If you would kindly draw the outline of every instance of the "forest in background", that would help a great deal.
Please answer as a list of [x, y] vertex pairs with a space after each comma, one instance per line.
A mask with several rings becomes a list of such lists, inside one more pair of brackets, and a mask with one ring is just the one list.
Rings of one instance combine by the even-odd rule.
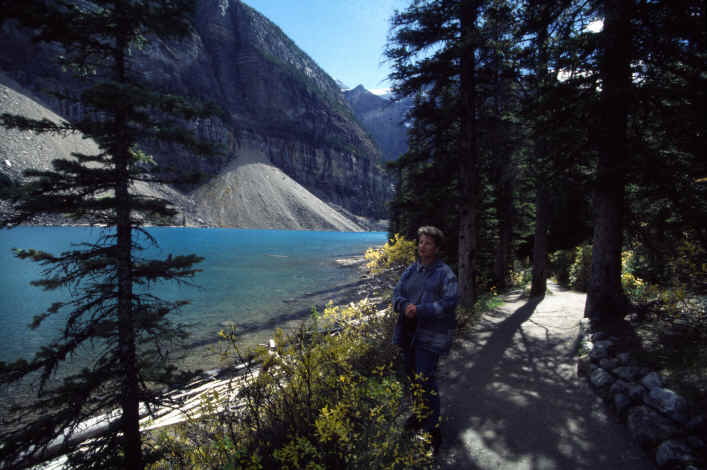
[[415, 97], [408, 152], [391, 165], [398, 183], [391, 207], [391, 232], [413, 238], [418, 225], [435, 224], [448, 233], [447, 260], [458, 269], [463, 303], [471, 306], [481, 293], [493, 286], [501, 289], [527, 267], [532, 281], [532, 295], [543, 295], [547, 278], [553, 270], [566, 283], [574, 263], [573, 285], [588, 292], [586, 315], [600, 321], [623, 318], [628, 309], [626, 292], [647, 298], [650, 285], [672, 290], [672, 302], [705, 292], [707, 232], [707, 160], [705, 156], [705, 54], [704, 3], [695, 1], [469, 1], [439, 0], [413, 3], [393, 16], [386, 56], [394, 65], [395, 94]]

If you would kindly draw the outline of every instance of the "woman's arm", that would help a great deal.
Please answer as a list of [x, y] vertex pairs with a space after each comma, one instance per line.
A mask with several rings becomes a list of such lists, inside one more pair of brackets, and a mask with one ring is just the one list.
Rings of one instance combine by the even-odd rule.
[[407, 294], [406, 283], [407, 279], [408, 279], [413, 271], [414, 264], [409, 266], [404, 272], [395, 287], [392, 298], [393, 308], [395, 312], [400, 313], [404, 313], [406, 308], [409, 303], [408, 292]]
[[458, 282], [456, 277], [449, 267], [445, 267], [441, 274], [441, 285], [439, 298], [431, 302], [426, 302], [416, 306], [416, 315], [423, 319], [430, 319], [441, 318], [453, 312], [458, 302]]

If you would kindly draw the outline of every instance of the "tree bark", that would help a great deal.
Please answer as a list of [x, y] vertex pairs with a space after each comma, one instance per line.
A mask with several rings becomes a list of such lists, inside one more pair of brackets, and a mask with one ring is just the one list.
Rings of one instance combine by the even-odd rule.
[[513, 220], [513, 184], [511, 180], [512, 176], [509, 167], [511, 163], [507, 163], [497, 184], [496, 208], [499, 221], [499, 243], [497, 247], [494, 270], [497, 289], [505, 289], [508, 285], [512, 248]]
[[[498, 220], [498, 243], [495, 255], [494, 272], [495, 284], [498, 289], [502, 290], [508, 287], [512, 249], [513, 223], [513, 165], [511, 153], [505, 143], [509, 136], [503, 133], [508, 129], [502, 125], [503, 106], [509, 99], [508, 94], [504, 92], [505, 80], [502, 73], [504, 59], [498, 50], [494, 50], [493, 56], [495, 64], [494, 77], [494, 109], [495, 117], [492, 121], [491, 135], [494, 143], [491, 157], [497, 164], [497, 173], [495, 179], [496, 205], [496, 212]], [[503, 37], [497, 22], [494, 31], [494, 41], [502, 42]]]
[[627, 159], [627, 126], [631, 85], [631, 43], [632, 39], [630, 18], [633, 2], [629, 0], [605, 1], [605, 16], [603, 36], [603, 55], [601, 63], [602, 88], [600, 105], [603, 125], [600, 129], [599, 156], [595, 188], [593, 193], [594, 209], [594, 224], [592, 262], [592, 276], [585, 306], [585, 315], [597, 323], [610, 323], [623, 317], [627, 303], [621, 284], [622, 225], [625, 184], [625, 163]]
[[[547, 138], [544, 134], [542, 120], [536, 120], [535, 142], [534, 147], [535, 166], [536, 212], [531, 289], [530, 296], [535, 297], [545, 296], [546, 291], [548, 238], [547, 234], [551, 217], [548, 176], [550, 163], [547, 153]], [[537, 102], [540, 103], [540, 96], [544, 91], [546, 85], [550, 79], [548, 69], [549, 57], [547, 40], [549, 35], [548, 31], [549, 17], [545, 11], [541, 25], [537, 32], [536, 42], [537, 60], [535, 64], [535, 69], [538, 83]]]
[[458, 264], [460, 303], [463, 307], [472, 308], [477, 297], [479, 212], [480, 193], [479, 154], [477, 138], [476, 81], [476, 62], [474, 40], [478, 6], [473, 2], [465, 2], [462, 11], [462, 41], [465, 45], [461, 63], [462, 134], [460, 144], [459, 169], [459, 179], [461, 183], [461, 199], [458, 253]]
[[533, 253], [533, 263], [531, 289], [530, 296], [535, 297], [544, 296], [546, 292], [547, 270], [548, 237], [547, 233], [550, 221], [551, 208], [547, 185], [543, 181], [538, 181], [536, 191], [536, 208], [535, 235]]
[[[125, 134], [129, 126], [127, 115], [124, 111], [119, 111], [115, 118], [116, 140], [113, 146], [114, 150], [115, 170], [117, 174], [115, 192], [117, 206], [116, 213], [117, 248], [119, 355], [120, 364], [123, 371], [120, 401], [122, 410], [121, 425], [125, 468], [140, 470], [144, 468], [139, 425], [139, 379], [137, 367], [135, 315], [133, 307], [133, 278], [131, 201], [129, 192], [130, 178], [129, 167], [131, 158], [130, 149], [127, 143], [131, 140]], [[116, 75], [121, 82], [126, 81], [126, 62], [125, 53], [128, 47], [127, 41], [120, 37], [117, 44], [116, 64]]]

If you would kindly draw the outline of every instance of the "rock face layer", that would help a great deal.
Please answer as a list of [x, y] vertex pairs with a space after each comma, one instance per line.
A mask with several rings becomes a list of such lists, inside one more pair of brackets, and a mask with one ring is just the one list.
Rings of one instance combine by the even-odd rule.
[[344, 92], [344, 97], [362, 126], [379, 146], [385, 161], [393, 161], [406, 153], [408, 148], [407, 139], [406, 115], [412, 106], [412, 98], [407, 98], [397, 101], [393, 101], [373, 94], [360, 85], [355, 88]]
[[[223, 115], [196, 123], [194, 130], [202, 136], [218, 142], [225, 151], [217, 158], [197, 159], [176, 149], [145, 145], [160, 164], [200, 173], [201, 177], [197, 185], [180, 187], [176, 203], [187, 214], [182, 221], [227, 226], [355, 230], [360, 225], [337, 213], [331, 206], [343, 209], [346, 213], [373, 219], [385, 218], [385, 204], [391, 193], [390, 183], [380, 165], [381, 153], [356, 121], [336, 83], [272, 23], [247, 5], [237, 0], [200, 0], [194, 20], [194, 33], [189, 39], [179, 42], [152, 41], [134, 56], [136, 70], [160, 89], [214, 103], [223, 108]], [[62, 117], [70, 120], [80, 117], [84, 110], [46, 95], [42, 91], [56, 89], [58, 83], [64, 92], [77, 93], [82, 85], [54, 67], [52, 59], [58, 51], [46, 46], [38, 47], [28, 42], [29, 33], [7, 22], [0, 32], [0, 48], [11, 52], [0, 59], [0, 70]], [[235, 199], [222, 189], [237, 184], [239, 197]], [[278, 180], [286, 184], [264, 190], [263, 186]], [[266, 220], [258, 221], [258, 214], [273, 214]], [[12, 163], [14, 156], [6, 153], [0, 156]], [[258, 178], [258, 185], [247, 179]], [[253, 195], [247, 191], [258, 189]]]

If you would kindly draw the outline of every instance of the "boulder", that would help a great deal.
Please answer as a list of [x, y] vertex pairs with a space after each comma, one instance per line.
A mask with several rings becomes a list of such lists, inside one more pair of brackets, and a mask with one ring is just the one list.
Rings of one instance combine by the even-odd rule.
[[592, 334], [591, 337], [592, 341], [598, 342], [606, 340], [609, 336], [604, 332], [599, 331]]
[[693, 449], [699, 453], [705, 451], [706, 445], [704, 441], [696, 436], [689, 436], [686, 440], [687, 444]]
[[610, 391], [610, 395], [622, 394], [626, 396], [631, 400], [635, 402], [642, 401], [644, 395], [646, 391], [641, 385], [635, 383], [627, 382], [621, 379], [619, 379], [611, 386]]
[[594, 343], [589, 339], [585, 337], [585, 338], [582, 339], [581, 344], [581, 348], [582, 350], [587, 352], [588, 353], [592, 351], [594, 347]]
[[687, 428], [689, 432], [697, 434], [702, 434], [707, 435], [707, 418], [703, 415], [696, 415], [689, 420], [687, 424]]
[[646, 406], [641, 405], [632, 408], [628, 411], [627, 420], [627, 425], [630, 433], [642, 448], [647, 449], [655, 448], [658, 444], [675, 436], [679, 433], [679, 429], [676, 424], [656, 411]]
[[608, 357], [611, 349], [614, 345], [614, 343], [610, 341], [607, 340], [603, 341], [594, 342], [594, 346], [590, 353], [590, 357], [595, 360], [600, 360]]
[[659, 445], [656, 452], [656, 462], [660, 468], [674, 468], [677, 466], [682, 466], [693, 463], [695, 462], [695, 458], [690, 447], [685, 442], [674, 440], [669, 440]]
[[599, 364], [603, 369], [610, 370], [616, 369], [619, 365], [620, 364], [618, 359], [614, 358], [608, 358], [608, 357], [600, 360]]
[[632, 366], [622, 366], [614, 369], [613, 372], [615, 374], [620, 378], [627, 381], [634, 381], [638, 379], [642, 375], [643, 369], [638, 367]]
[[631, 361], [631, 357], [630, 353], [625, 352], [617, 355], [617, 358], [621, 365], [627, 365], [632, 362]]
[[687, 402], [684, 398], [673, 391], [665, 388], [655, 387], [648, 392], [644, 398], [644, 402], [648, 405], [682, 424], [686, 425], [689, 421], [688, 406]]
[[641, 379], [641, 384], [645, 386], [649, 390], [656, 387], [662, 387], [662, 380], [657, 372], [651, 372]]
[[577, 360], [577, 375], [583, 377], [589, 376], [592, 371], [592, 362], [588, 354], [584, 354], [579, 356]]
[[605, 370], [601, 368], [596, 368], [591, 374], [590, 378], [590, 382], [597, 392], [602, 398], [607, 398], [609, 393], [610, 386], [614, 383], [616, 379], [610, 373]]
[[624, 419], [628, 410], [634, 403], [628, 396], [621, 393], [618, 393], [613, 396], [613, 401], [614, 407], [618, 416], [622, 419]]

